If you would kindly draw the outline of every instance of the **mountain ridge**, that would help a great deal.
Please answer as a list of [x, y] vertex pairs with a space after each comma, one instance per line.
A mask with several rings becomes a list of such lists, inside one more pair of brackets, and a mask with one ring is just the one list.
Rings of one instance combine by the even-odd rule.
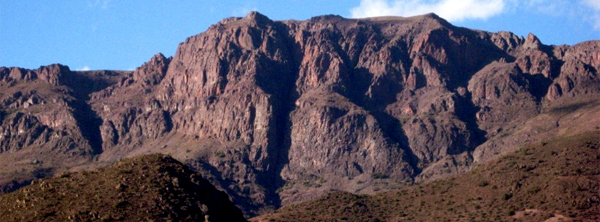
[[107, 83], [92, 90], [76, 89], [76, 84], [35, 77], [74, 72], [52, 67], [49, 75], [40, 70], [0, 68], [2, 128], [14, 132], [48, 132], [34, 138], [4, 133], [14, 151], [0, 153], [2, 163], [14, 163], [1, 176], [6, 179], [39, 177], [32, 172], [49, 172], [98, 167], [128, 157], [151, 153], [170, 154], [200, 172], [217, 186], [226, 191], [248, 216], [317, 197], [333, 189], [359, 193], [372, 193], [468, 171], [473, 164], [486, 161], [520, 146], [546, 138], [578, 131], [589, 131], [600, 125], [598, 100], [600, 81], [597, 71], [600, 67], [600, 42], [592, 41], [570, 46], [546, 46], [532, 34], [521, 38], [509, 32], [493, 33], [456, 27], [433, 14], [403, 18], [346, 19], [338, 16], [321, 16], [302, 21], [274, 21], [259, 13], [251, 12], [246, 17], [225, 19], [179, 44], [177, 52], [170, 59], [159, 53], [132, 72], [76, 72]]

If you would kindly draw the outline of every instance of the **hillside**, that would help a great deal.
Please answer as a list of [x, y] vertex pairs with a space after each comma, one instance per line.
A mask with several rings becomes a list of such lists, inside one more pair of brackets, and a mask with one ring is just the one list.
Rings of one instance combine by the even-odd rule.
[[322, 196], [333, 189], [359, 194], [371, 194], [470, 171], [472, 167], [531, 143], [598, 130], [600, 126], [600, 41], [591, 41], [573, 45], [546, 45], [534, 35], [518, 36], [509, 32], [492, 33], [455, 26], [434, 14], [411, 17], [390, 17], [351, 19], [331, 15], [319, 16], [303, 21], [275, 21], [257, 12], [251, 12], [245, 17], [227, 18], [179, 44], [175, 56], [168, 58], [159, 53], [133, 71], [73, 71], [64, 65], [56, 64], [29, 70], [16, 67], [0, 67], [0, 192], [11, 192], [33, 180], [66, 172], [107, 166], [123, 158], [155, 153], [168, 154], [202, 174], [213, 184], [226, 192], [246, 215], [251, 216]]
[[219, 191], [206, 180], [179, 162], [169, 157], [155, 154], [123, 160], [109, 167], [93, 171], [86, 171], [74, 173], [64, 173], [54, 178], [36, 180], [30, 185], [9, 194], [0, 195], [0, 221], [212, 221], [245, 221], [240, 210], [231, 203], [225, 193]]
[[557, 138], [521, 148], [517, 151], [476, 167], [468, 173], [375, 195], [357, 195], [345, 192], [334, 192], [314, 200], [296, 205], [285, 207], [271, 214], [252, 219], [251, 221], [549, 221], [600, 221], [600, 131], [580, 135], [563, 138]]

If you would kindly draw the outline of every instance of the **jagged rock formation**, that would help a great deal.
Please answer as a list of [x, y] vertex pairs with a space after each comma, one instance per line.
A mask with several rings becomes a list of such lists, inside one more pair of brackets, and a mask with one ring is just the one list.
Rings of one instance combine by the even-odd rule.
[[126, 73], [117, 71], [100, 71], [78, 72], [71, 71], [68, 67], [59, 64], [55, 64], [34, 70], [27, 70], [19, 68], [0, 68], [0, 123], [0, 161], [2, 169], [0, 175], [0, 191], [4, 192], [29, 183], [30, 180], [51, 175], [56, 170], [60, 171], [82, 164], [89, 164], [95, 156], [101, 152], [101, 140], [98, 130], [98, 123], [102, 121], [97, 118], [86, 101], [89, 93], [100, 90], [113, 84], [115, 80]]
[[[534, 34], [523, 38], [508, 32], [491, 33], [456, 27], [433, 14], [407, 18], [389, 17], [362, 19], [347, 19], [337, 16], [322, 16], [303, 21], [273, 21], [255, 11], [242, 18], [230, 18], [213, 25], [205, 32], [185, 40], [171, 59], [158, 54], [132, 73], [106, 73], [95, 77], [104, 81], [99, 87], [86, 87], [87, 92], [60, 78], [58, 69], [50, 67], [32, 71], [15, 68], [0, 70], [3, 92], [2, 125], [6, 140], [2, 139], [2, 150], [20, 149], [20, 144], [29, 144], [36, 153], [16, 152], [31, 158], [38, 158], [38, 147], [70, 148], [79, 152], [63, 159], [65, 163], [74, 163], [84, 156], [81, 163], [97, 157], [93, 164], [109, 163], [124, 157], [157, 152], [168, 153], [192, 166], [229, 194], [245, 213], [252, 215], [260, 211], [316, 197], [331, 189], [362, 193], [370, 193], [469, 170], [473, 164], [483, 162], [521, 144], [552, 136], [592, 130], [599, 126], [600, 64], [600, 42], [593, 41], [571, 46], [546, 46]], [[37, 100], [19, 86], [40, 84], [55, 91], [36, 90], [40, 98], [58, 97], [71, 102], [53, 103], [57, 114], [45, 109], [29, 115], [24, 104]], [[46, 136], [60, 129], [67, 132], [56, 137]], [[57, 138], [54, 143], [36, 138]], [[26, 136], [17, 135], [18, 129], [25, 129]], [[20, 93], [15, 100], [9, 92]], [[65, 71], [76, 76], [91, 76]]]
[[226, 194], [218, 190], [206, 180], [175, 159], [158, 154], [154, 154], [121, 161], [107, 168], [94, 171], [87, 171], [75, 173], [64, 173], [54, 178], [43, 179], [34, 181], [31, 185], [12, 193], [0, 196], [0, 220], [5, 221], [109, 221], [115, 220], [126, 221], [212, 221], [245, 221], [242, 212], [231, 203]]

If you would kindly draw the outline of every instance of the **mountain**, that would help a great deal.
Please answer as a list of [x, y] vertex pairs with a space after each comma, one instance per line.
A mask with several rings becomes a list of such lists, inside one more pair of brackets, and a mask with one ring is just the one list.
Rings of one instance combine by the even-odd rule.
[[245, 221], [242, 212], [231, 203], [226, 194], [218, 190], [207, 181], [184, 165], [172, 158], [158, 154], [154, 154], [121, 161], [109, 167], [97, 170], [72, 173], [64, 173], [54, 178], [35, 180], [32, 184], [12, 193], [0, 196], [0, 220], [5, 221], [100, 221], [145, 221], [149, 220], [170, 221]]
[[571, 46], [544, 45], [534, 34], [522, 38], [509, 32], [493, 33], [456, 27], [434, 14], [411, 17], [389, 17], [350, 19], [330, 15], [316, 17], [303, 21], [274, 21], [254, 11], [245, 17], [225, 19], [181, 43], [172, 59], [158, 54], [132, 72], [116, 71], [75, 72], [59, 64], [32, 69], [0, 68], [0, 183], [5, 191], [11, 191], [35, 178], [48, 176], [63, 172], [105, 166], [123, 158], [152, 153], [168, 154], [190, 166], [230, 195], [234, 203], [250, 216], [322, 196], [332, 189], [360, 194], [371, 194], [466, 172], [476, 165], [518, 149], [521, 145], [598, 130], [600, 126], [600, 41], [590, 41]]
[[478, 166], [468, 173], [404, 188], [390, 192], [385, 192], [374, 195], [358, 195], [345, 192], [335, 192], [308, 202], [282, 208], [273, 213], [251, 219], [251, 221], [548, 221], [600, 221], [600, 215], [600, 154], [600, 130], [572, 136], [557, 138], [527, 146], [509, 154]]
[[92, 71], [86, 72], [72, 71], [66, 66], [54, 64], [34, 70], [28, 70], [16, 67], [10, 68], [0, 67], [0, 147], [0, 193], [10, 191], [23, 185], [29, 184], [32, 179], [49, 176], [55, 173], [92, 163], [95, 156], [101, 153], [101, 137], [99, 133], [99, 125], [103, 122], [95, 114], [88, 102], [90, 93], [101, 90], [116, 83], [120, 77], [131, 74], [129, 72], [115, 71]]

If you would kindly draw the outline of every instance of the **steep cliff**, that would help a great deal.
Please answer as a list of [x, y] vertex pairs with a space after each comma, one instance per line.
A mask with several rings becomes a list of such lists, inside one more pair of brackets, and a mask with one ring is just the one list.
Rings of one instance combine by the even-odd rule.
[[[337, 16], [322, 16], [303, 21], [274, 21], [254, 11], [242, 18], [228, 18], [212, 26], [206, 31], [183, 41], [171, 59], [159, 53], [132, 73], [99, 73], [94, 77], [104, 83], [97, 87], [81, 87], [65, 81], [78, 78], [43, 77], [43, 69], [55, 74], [53, 66], [31, 71], [15, 68], [0, 70], [2, 82], [2, 130], [10, 139], [1, 139], [2, 150], [24, 149], [22, 144], [33, 147], [50, 147], [80, 151], [62, 159], [62, 164], [77, 162], [85, 167], [106, 164], [125, 157], [157, 152], [170, 154], [199, 171], [231, 196], [234, 202], [250, 215], [266, 210], [317, 197], [332, 189], [360, 193], [371, 193], [466, 171], [473, 166], [524, 144], [559, 135], [593, 130], [600, 126], [600, 79], [597, 71], [600, 66], [600, 42], [593, 41], [571, 46], [546, 46], [535, 36], [520, 37], [508, 32], [492, 33], [456, 27], [434, 14], [405, 18], [391, 17], [348, 19]], [[51, 101], [55, 96], [57, 101], [37, 113], [24, 112], [29, 101]], [[25, 91], [34, 84], [44, 84], [54, 91]], [[90, 80], [92, 75], [72, 72], [67, 69], [64, 73]], [[18, 152], [30, 159], [47, 154]], [[10, 164], [8, 152], [0, 154]], [[17, 135], [21, 128], [30, 133]], [[60, 129], [66, 133], [52, 137]]]

